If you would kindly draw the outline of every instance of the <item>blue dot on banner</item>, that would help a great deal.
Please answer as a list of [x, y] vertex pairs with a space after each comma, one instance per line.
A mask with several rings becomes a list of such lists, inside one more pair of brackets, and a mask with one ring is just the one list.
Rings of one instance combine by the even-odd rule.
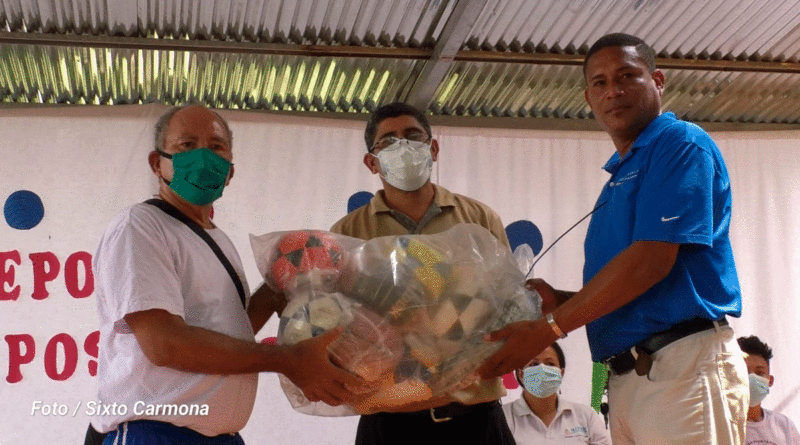
[[38, 225], [44, 217], [44, 207], [40, 198], [36, 193], [26, 190], [20, 190], [13, 193], [6, 199], [4, 207], [4, 216], [8, 224], [13, 228], [21, 230], [28, 230]]
[[542, 249], [543, 245], [543, 238], [540, 231], [537, 226], [530, 221], [526, 220], [521, 220], [511, 223], [506, 227], [506, 231], [512, 251], [522, 244], [528, 244], [533, 252], [534, 255], [538, 255]]
[[349, 213], [369, 203], [374, 195], [372, 193], [365, 191], [359, 191], [351, 196], [348, 201], [347, 208], [347, 212]]

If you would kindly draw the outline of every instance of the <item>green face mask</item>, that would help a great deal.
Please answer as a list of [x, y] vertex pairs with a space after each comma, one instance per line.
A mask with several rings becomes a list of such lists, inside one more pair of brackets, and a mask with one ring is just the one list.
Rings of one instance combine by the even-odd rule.
[[221, 196], [232, 164], [207, 148], [199, 148], [171, 155], [160, 150], [155, 150], [162, 156], [172, 160], [174, 172], [172, 181], [166, 182], [179, 196], [188, 202], [200, 206], [210, 204]]

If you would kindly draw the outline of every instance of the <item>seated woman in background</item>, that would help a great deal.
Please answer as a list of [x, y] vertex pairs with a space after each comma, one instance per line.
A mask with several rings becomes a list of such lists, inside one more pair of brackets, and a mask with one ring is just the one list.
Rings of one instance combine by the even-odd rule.
[[559, 397], [558, 393], [565, 368], [565, 359], [563, 351], [557, 343], [553, 343], [525, 367], [515, 371], [516, 378], [524, 389], [521, 398], [503, 406], [506, 419], [518, 445], [539, 444], [577, 444], [610, 445], [611, 439], [602, 417], [588, 406], [570, 402]]

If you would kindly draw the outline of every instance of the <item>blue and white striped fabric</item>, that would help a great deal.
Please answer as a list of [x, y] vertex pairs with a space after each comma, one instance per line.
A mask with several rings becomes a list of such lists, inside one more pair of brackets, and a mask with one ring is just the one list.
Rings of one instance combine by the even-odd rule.
[[245, 445], [240, 433], [230, 434], [224, 434], [213, 437], [208, 437], [188, 428], [176, 426], [169, 423], [146, 420], [138, 420], [120, 424], [117, 428], [109, 433], [104, 440], [103, 445], [173, 445], [177, 444], [184, 445]]

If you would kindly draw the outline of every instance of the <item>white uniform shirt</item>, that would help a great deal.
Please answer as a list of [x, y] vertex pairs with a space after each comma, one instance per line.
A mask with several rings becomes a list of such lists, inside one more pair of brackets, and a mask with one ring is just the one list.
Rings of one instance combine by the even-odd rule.
[[763, 420], [759, 422], [753, 422], [748, 420], [746, 426], [746, 445], [800, 445], [800, 435], [796, 427], [791, 420], [782, 414], [773, 412], [762, 408], [764, 416]]
[[570, 402], [559, 398], [557, 412], [555, 417], [549, 426], [545, 426], [543, 422], [532, 412], [523, 397], [503, 406], [504, 413], [510, 429], [518, 445], [547, 444], [570, 445], [574, 444], [611, 445], [610, 435], [601, 416], [587, 406]]
[[[102, 432], [111, 431], [121, 422], [138, 419], [158, 420], [189, 428], [209, 436], [239, 431], [246, 425], [253, 408], [257, 385], [258, 374], [214, 375], [192, 373], [156, 366], [147, 359], [124, 320], [126, 314], [157, 308], [182, 317], [187, 324], [222, 333], [240, 339], [255, 341], [253, 331], [233, 281], [206, 242], [184, 224], [150, 204], [137, 204], [127, 209], [112, 220], [98, 247], [94, 263], [100, 330], [98, 378], [99, 398], [87, 406], [96, 429]], [[248, 294], [248, 288], [240, 258], [229, 238], [219, 228], [208, 231], [237, 271]]]

